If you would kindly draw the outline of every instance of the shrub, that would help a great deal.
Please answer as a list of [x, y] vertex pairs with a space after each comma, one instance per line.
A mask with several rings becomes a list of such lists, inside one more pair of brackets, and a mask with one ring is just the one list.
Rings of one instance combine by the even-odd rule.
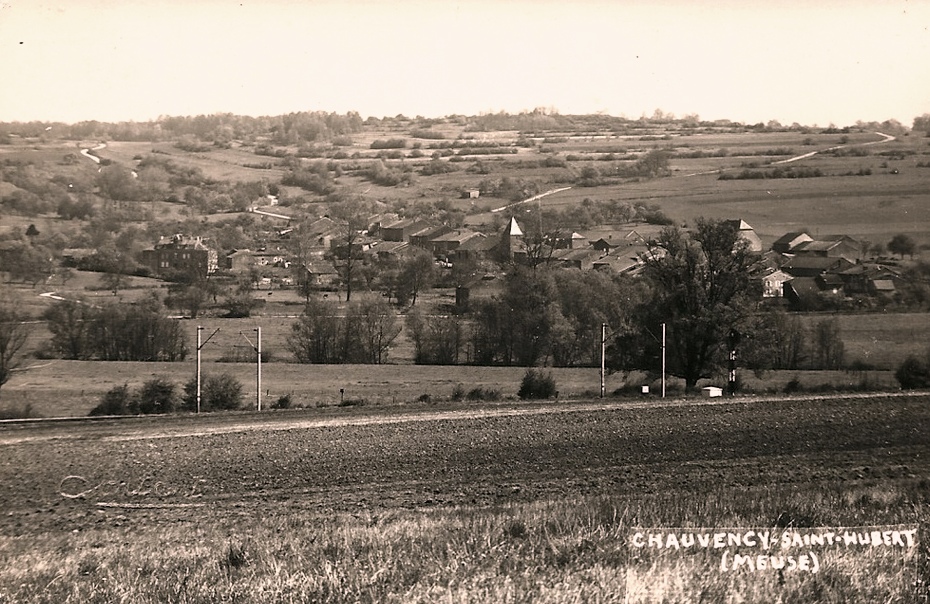
[[370, 148], [374, 150], [383, 149], [402, 149], [406, 147], [406, 141], [403, 139], [379, 139], [371, 142]]
[[117, 415], [123, 415], [135, 413], [132, 409], [134, 406], [131, 394], [127, 385], [123, 385], [112, 388], [104, 394], [99, 404], [90, 411], [89, 415], [94, 416]]
[[926, 363], [915, 356], [909, 355], [902, 363], [895, 372], [895, 376], [902, 389], [913, 389], [930, 387], [930, 364]]
[[143, 414], [152, 414], [169, 413], [175, 411], [178, 403], [174, 384], [161, 378], [155, 378], [144, 383], [136, 397], [139, 412]]
[[34, 410], [31, 403], [28, 402], [21, 405], [11, 405], [0, 408], [0, 420], [25, 419], [43, 417]]
[[802, 387], [801, 383], [798, 377], [794, 377], [785, 384], [783, 391], [786, 395], [800, 391]]
[[[233, 410], [239, 408], [242, 402], [242, 384], [235, 378], [227, 373], [219, 375], [203, 377], [201, 383], [201, 411]], [[184, 384], [184, 408], [189, 411], [196, 411], [197, 407], [196, 398], [196, 377]], [[287, 408], [276, 406], [274, 408]]]
[[532, 369], [528, 369], [523, 378], [518, 393], [519, 398], [524, 399], [547, 399], [556, 395], [556, 385], [551, 373], [545, 373]]
[[466, 396], [466, 399], [470, 401], [499, 401], [502, 397], [500, 390], [490, 388], [476, 387], [469, 391]]
[[452, 392], [451, 396], [451, 400], [456, 401], [460, 401], [464, 399], [466, 393], [463, 384], [457, 383]]
[[286, 394], [279, 397], [272, 405], [272, 409], [288, 409], [292, 407], [292, 402], [290, 394]]

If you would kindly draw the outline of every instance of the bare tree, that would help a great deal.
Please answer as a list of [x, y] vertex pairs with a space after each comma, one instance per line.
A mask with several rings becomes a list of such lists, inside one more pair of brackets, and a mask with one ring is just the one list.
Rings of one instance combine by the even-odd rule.
[[351, 298], [353, 284], [357, 278], [360, 267], [364, 260], [361, 245], [364, 230], [368, 227], [369, 205], [362, 199], [347, 199], [330, 204], [330, 215], [341, 224], [341, 233], [336, 250], [337, 265], [345, 285], [347, 303]]
[[13, 372], [20, 364], [22, 360], [20, 353], [25, 343], [29, 333], [29, 325], [24, 322], [24, 317], [9, 300], [1, 300], [0, 305], [0, 387], [9, 380]]

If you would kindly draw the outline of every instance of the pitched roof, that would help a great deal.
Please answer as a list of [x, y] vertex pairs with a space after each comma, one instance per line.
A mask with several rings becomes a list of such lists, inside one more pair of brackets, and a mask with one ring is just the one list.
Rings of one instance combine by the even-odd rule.
[[510, 221], [504, 232], [511, 236], [522, 236], [523, 232], [520, 228], [515, 218], [516, 217], [511, 217]]
[[458, 230], [440, 235], [431, 239], [432, 242], [437, 242], [448, 241], [453, 242], [457, 241], [463, 243], [476, 237], [484, 237], [486, 235], [472, 231], [465, 229], [467, 230]]
[[731, 220], [727, 220], [726, 223], [734, 226], [737, 230], [741, 231], [748, 230], [755, 230], [747, 223], [741, 219], [735, 219]]

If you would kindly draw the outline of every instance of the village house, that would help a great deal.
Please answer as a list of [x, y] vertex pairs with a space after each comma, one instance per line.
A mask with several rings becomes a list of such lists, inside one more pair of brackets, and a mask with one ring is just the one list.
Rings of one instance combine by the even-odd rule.
[[791, 275], [779, 269], [773, 269], [761, 277], [762, 287], [762, 294], [764, 298], [778, 298], [783, 296], [784, 289], [784, 285], [793, 279]]
[[558, 231], [551, 236], [549, 243], [556, 249], [580, 249], [588, 247], [588, 239], [583, 235], [569, 229]]
[[321, 261], [309, 261], [305, 263], [297, 276], [298, 282], [305, 283], [315, 288], [324, 289], [332, 288], [337, 286], [339, 282], [339, 273], [331, 262], [319, 260]]
[[154, 247], [142, 251], [142, 262], [152, 270], [154, 274], [161, 276], [168, 276], [180, 272], [190, 272], [199, 277], [204, 278], [216, 271], [218, 267], [218, 255], [216, 251], [208, 248], [200, 237], [187, 237], [179, 234], [169, 237], [162, 237]]

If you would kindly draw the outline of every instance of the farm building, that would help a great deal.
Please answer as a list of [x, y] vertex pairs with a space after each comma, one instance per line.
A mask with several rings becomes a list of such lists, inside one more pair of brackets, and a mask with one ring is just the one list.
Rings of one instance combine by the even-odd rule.
[[782, 266], [782, 270], [795, 278], [804, 277], [814, 278], [826, 272], [836, 272], [844, 270], [853, 266], [853, 263], [843, 258], [835, 258], [810, 255], [799, 255], [790, 259]]
[[602, 254], [598, 251], [590, 246], [582, 249], [564, 249], [556, 250], [552, 256], [552, 261], [560, 266], [570, 268], [576, 268], [582, 270], [590, 270], [594, 268], [594, 263], [602, 258]]
[[427, 221], [411, 219], [406, 219], [383, 226], [380, 230], [380, 236], [384, 241], [399, 242], [409, 242], [412, 235], [421, 231], [431, 225]]
[[445, 256], [453, 252], [465, 243], [475, 238], [484, 239], [486, 235], [465, 229], [459, 229], [439, 236], [434, 238], [429, 242], [432, 252], [436, 255], [440, 255]]
[[409, 241], [410, 245], [426, 249], [431, 249], [431, 240], [453, 231], [450, 227], [443, 225], [436, 226], [434, 225], [427, 225], [414, 232], [409, 235]]
[[862, 259], [862, 243], [855, 239], [846, 235], [833, 235], [822, 239], [807, 241], [800, 243], [793, 248], [792, 253], [798, 255], [815, 256], [827, 258], [843, 258], [852, 262]]
[[254, 266], [255, 262], [252, 253], [249, 249], [234, 250], [227, 254], [225, 259], [226, 263], [225, 268], [232, 272], [247, 272]]
[[807, 232], [792, 232], [784, 235], [774, 242], [772, 246], [772, 250], [779, 253], [784, 254], [792, 253], [800, 245], [814, 240]]

